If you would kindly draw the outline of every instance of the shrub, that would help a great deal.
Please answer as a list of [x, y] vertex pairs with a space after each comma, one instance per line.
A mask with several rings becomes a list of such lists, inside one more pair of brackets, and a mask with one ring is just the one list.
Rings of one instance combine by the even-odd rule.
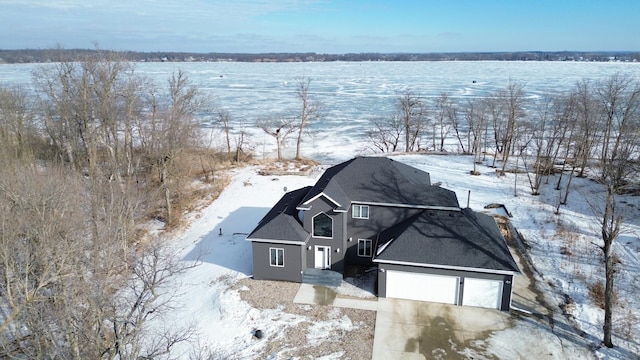
[[[589, 297], [593, 303], [602, 309], [604, 309], [605, 303], [605, 287], [602, 281], [598, 280], [589, 286]], [[614, 291], [612, 295], [612, 300], [613, 304], [617, 304], [617, 297]]]

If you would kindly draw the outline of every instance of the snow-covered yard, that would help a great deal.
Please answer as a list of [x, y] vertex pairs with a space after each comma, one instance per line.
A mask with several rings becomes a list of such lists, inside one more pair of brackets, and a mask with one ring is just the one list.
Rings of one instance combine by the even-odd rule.
[[[176, 239], [169, 240], [175, 252], [182, 261], [199, 264], [174, 281], [179, 290], [175, 311], [163, 317], [163, 322], [178, 327], [192, 327], [195, 331], [193, 340], [177, 349], [173, 355], [184, 357], [201, 357], [218, 359], [287, 358], [313, 352], [310, 348], [325, 344], [325, 359], [342, 358], [346, 352], [336, 347], [349, 332], [363, 331], [369, 334], [369, 347], [372, 342], [375, 314], [369, 311], [362, 311], [333, 309], [326, 313], [309, 305], [295, 305], [291, 303], [299, 285], [279, 282], [263, 282], [254, 285], [248, 279], [251, 275], [251, 245], [245, 238], [271, 206], [282, 196], [285, 188], [292, 189], [314, 183], [314, 176], [260, 176], [258, 167], [249, 167], [234, 172], [231, 183], [214, 203], [199, 213], [193, 215], [191, 226]], [[261, 340], [254, 337], [254, 331], [260, 329], [264, 336]], [[251, 290], [259, 294], [245, 295]], [[287, 299], [288, 303], [277, 303], [282, 299]], [[296, 342], [301, 348], [291, 348]], [[243, 301], [242, 297], [254, 300]]]
[[[279, 306], [256, 306], [242, 299], [242, 291], [248, 291], [247, 280], [251, 275], [251, 248], [245, 237], [285, 191], [313, 184], [321, 168], [307, 176], [260, 176], [256, 166], [234, 171], [232, 182], [214, 203], [192, 216], [190, 226], [170, 242], [176, 255], [185, 262], [199, 264], [174, 280], [179, 293], [174, 311], [164, 317], [163, 325], [192, 327], [194, 331], [192, 342], [177, 349], [173, 355], [185, 358], [199, 356], [238, 359], [267, 358], [303, 358], [304, 351], [286, 350], [288, 330], [303, 325], [307, 346], [326, 347], [328, 353], [314, 356], [326, 359], [348, 358], [344, 349], [336, 349], [328, 345], [342, 337], [354, 336], [369, 325], [357, 314], [328, 307], [319, 309], [283, 303]], [[598, 185], [587, 179], [575, 179], [567, 206], [561, 207], [560, 215], [553, 214], [558, 200], [553, 178], [545, 185], [540, 196], [529, 196], [526, 175], [517, 175], [517, 196], [514, 196], [514, 174], [498, 177], [494, 169], [480, 165], [481, 176], [471, 176], [472, 156], [398, 155], [395, 159], [431, 173], [432, 180], [456, 192], [462, 206], [466, 206], [468, 194], [470, 207], [479, 210], [489, 203], [502, 203], [514, 217], [510, 219], [530, 247], [529, 253], [537, 270], [538, 281], [550, 291], [549, 297], [572, 318], [597, 357], [617, 359], [635, 358], [639, 352], [640, 315], [640, 282], [639, 197], [625, 195], [621, 204], [625, 209], [625, 228], [614, 248], [619, 261], [616, 275], [617, 305], [614, 314], [614, 350], [600, 347], [603, 312], [590, 298], [589, 287], [604, 279], [598, 225], [589, 202], [597, 201], [599, 192]], [[512, 337], [489, 337], [488, 355], [500, 358], [507, 356], [504, 342], [513, 341]], [[259, 296], [287, 298], [295, 285], [274, 283]], [[540, 341], [524, 328], [518, 341]], [[261, 340], [253, 336], [255, 329], [263, 330], [264, 336]]]

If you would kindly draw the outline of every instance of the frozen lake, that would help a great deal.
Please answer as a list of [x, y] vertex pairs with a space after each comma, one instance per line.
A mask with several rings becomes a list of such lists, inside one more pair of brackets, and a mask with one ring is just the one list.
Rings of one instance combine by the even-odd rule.
[[[617, 73], [625, 74], [640, 80], [640, 63], [534, 62], [514, 62], [488, 61], [484, 62], [329, 62], [307, 63], [198, 63], [136, 63], [136, 72], [154, 80], [158, 86], [164, 86], [171, 73], [180, 69], [186, 72], [194, 84], [210, 98], [215, 106], [228, 109], [235, 119], [235, 129], [245, 128], [250, 135], [249, 142], [258, 150], [270, 151], [272, 139], [253, 128], [256, 120], [273, 118], [289, 114], [297, 108], [298, 102], [295, 92], [297, 79], [303, 77], [312, 78], [310, 92], [322, 105], [324, 115], [321, 121], [312, 126], [313, 134], [306, 146], [310, 147], [317, 143], [334, 143], [338, 149], [346, 146], [357, 150], [365, 146], [354, 144], [362, 141], [372, 118], [388, 116], [392, 112], [396, 96], [408, 90], [426, 98], [436, 97], [445, 92], [453, 98], [462, 100], [475, 97], [481, 97], [507, 86], [510, 80], [523, 83], [528, 97], [535, 99], [546, 93], [567, 91], [580, 79], [602, 79]], [[30, 85], [32, 70], [40, 64], [0, 64], [0, 84], [5, 86], [17, 84]], [[203, 118], [203, 123], [207, 127], [207, 119]]]

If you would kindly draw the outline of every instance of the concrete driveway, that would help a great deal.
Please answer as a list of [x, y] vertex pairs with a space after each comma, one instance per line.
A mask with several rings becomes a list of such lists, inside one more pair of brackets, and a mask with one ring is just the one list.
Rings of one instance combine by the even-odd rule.
[[373, 359], [467, 359], [468, 350], [473, 349], [476, 340], [485, 340], [492, 332], [502, 330], [512, 325], [512, 320], [508, 313], [488, 309], [465, 307], [398, 299], [380, 298], [378, 304], [373, 351]]
[[502, 312], [497, 310], [385, 298], [379, 298], [378, 302], [372, 360], [401, 359], [542, 359], [594, 359], [590, 347], [599, 340], [583, 336], [562, 313], [552, 298], [548, 296], [552, 291], [545, 282], [537, 282], [530, 265], [515, 247], [511, 245], [510, 249], [523, 274], [515, 278], [513, 291], [511, 312]]

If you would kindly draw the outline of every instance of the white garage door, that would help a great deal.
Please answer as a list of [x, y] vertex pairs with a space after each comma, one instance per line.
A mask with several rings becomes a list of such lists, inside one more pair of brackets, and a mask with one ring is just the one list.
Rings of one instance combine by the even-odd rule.
[[465, 278], [464, 282], [463, 299], [462, 305], [467, 306], [473, 306], [496, 309], [500, 309], [502, 294], [502, 289], [503, 285], [502, 281], [469, 278]]
[[386, 284], [386, 297], [434, 302], [450, 304], [456, 304], [458, 291], [459, 278], [455, 277], [432, 275], [398, 271], [387, 271]]

